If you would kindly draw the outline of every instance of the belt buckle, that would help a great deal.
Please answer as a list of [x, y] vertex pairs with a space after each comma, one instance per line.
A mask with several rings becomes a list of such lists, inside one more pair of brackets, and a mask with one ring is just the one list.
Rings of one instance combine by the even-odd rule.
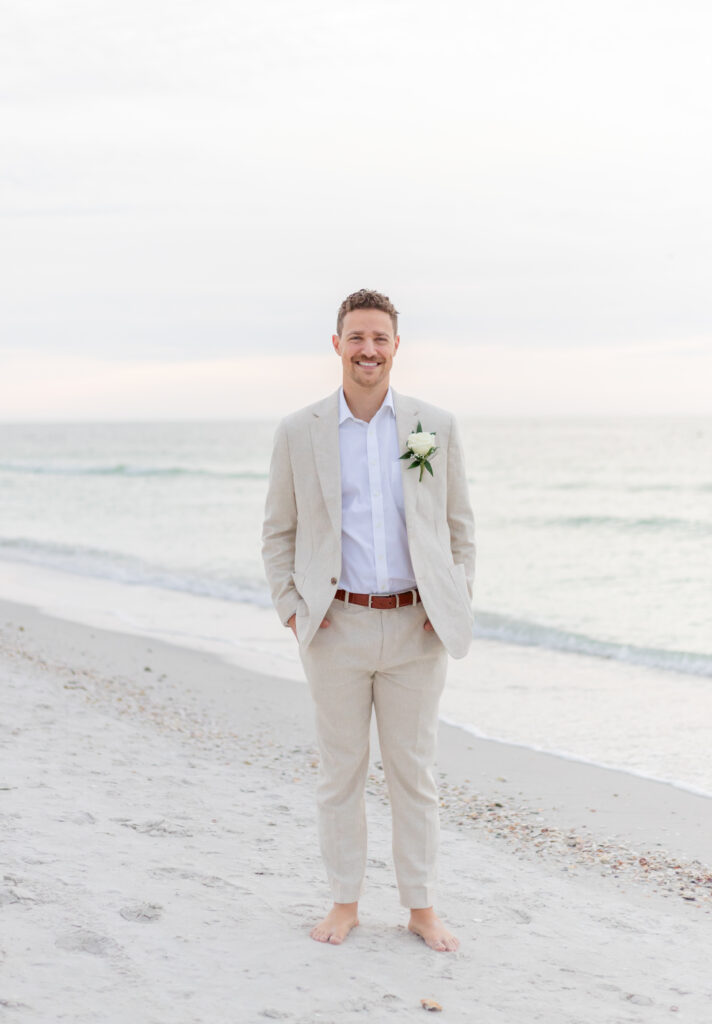
[[372, 607], [372, 599], [374, 595], [370, 593], [369, 592], [368, 599], [368, 604], [367, 606], [370, 610]]

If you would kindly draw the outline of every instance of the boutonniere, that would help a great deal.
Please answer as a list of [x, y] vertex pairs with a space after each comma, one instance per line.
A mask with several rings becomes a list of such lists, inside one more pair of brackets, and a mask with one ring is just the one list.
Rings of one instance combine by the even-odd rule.
[[419, 420], [416, 430], [408, 435], [406, 443], [406, 452], [398, 458], [402, 459], [409, 459], [413, 460], [408, 468], [420, 468], [419, 482], [422, 481], [424, 468], [433, 476], [433, 470], [429, 460], [438, 450], [435, 444], [435, 432], [424, 432]]

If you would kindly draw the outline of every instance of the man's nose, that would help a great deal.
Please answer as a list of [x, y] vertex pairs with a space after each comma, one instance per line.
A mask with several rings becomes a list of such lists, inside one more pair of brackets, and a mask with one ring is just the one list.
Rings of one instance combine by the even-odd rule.
[[374, 342], [372, 339], [366, 338], [363, 343], [361, 351], [361, 355], [368, 357], [375, 357], [377, 353], [376, 347]]

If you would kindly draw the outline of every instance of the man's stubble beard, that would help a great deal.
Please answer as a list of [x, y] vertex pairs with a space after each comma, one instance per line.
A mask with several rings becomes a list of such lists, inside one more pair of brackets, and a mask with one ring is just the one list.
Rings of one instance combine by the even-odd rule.
[[352, 364], [354, 369], [351, 375], [351, 381], [362, 387], [369, 389], [385, 384], [388, 388], [389, 382], [390, 369], [386, 370], [385, 374], [369, 376], [366, 372], [360, 371], [356, 364]]

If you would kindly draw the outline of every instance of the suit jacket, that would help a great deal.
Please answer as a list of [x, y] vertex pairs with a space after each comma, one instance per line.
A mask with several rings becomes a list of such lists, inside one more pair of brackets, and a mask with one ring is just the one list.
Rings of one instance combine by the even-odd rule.
[[[310, 644], [333, 599], [341, 572], [341, 484], [337, 390], [330, 396], [282, 419], [275, 436], [263, 530], [262, 554], [274, 604], [284, 625], [296, 611], [296, 630], [301, 647]], [[425, 431], [435, 432], [438, 451], [432, 459], [434, 477], [410, 468], [407, 460], [400, 461], [408, 542], [416, 581], [427, 616], [448, 652], [455, 658], [465, 657], [472, 638], [473, 615], [471, 606], [475, 563], [474, 522], [469, 500], [464, 461], [457, 425], [451, 414], [422, 401], [398, 394], [392, 389], [400, 451], [406, 451], [406, 439], [420, 421]]]

